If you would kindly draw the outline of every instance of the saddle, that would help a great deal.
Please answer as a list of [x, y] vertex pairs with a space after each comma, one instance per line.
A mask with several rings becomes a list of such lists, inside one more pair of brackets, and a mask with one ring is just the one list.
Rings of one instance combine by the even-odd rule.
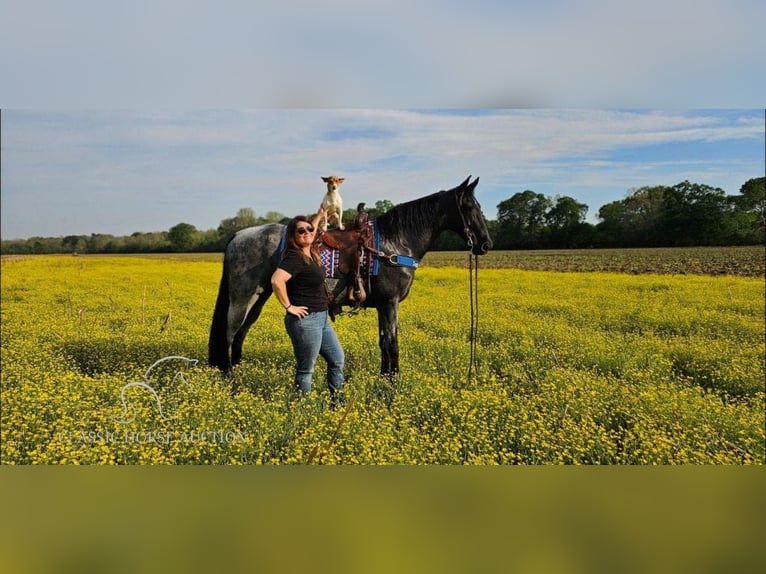
[[373, 227], [363, 209], [365, 204], [360, 204], [354, 223], [343, 230], [320, 231], [315, 239], [320, 251], [333, 250], [337, 259], [337, 269], [341, 276], [330, 293], [330, 313], [331, 317], [341, 312], [342, 305], [347, 304], [358, 310], [366, 299], [370, 286], [371, 265], [369, 265], [370, 257], [365, 257], [365, 251], [372, 253], [376, 252], [374, 245], [374, 234]]

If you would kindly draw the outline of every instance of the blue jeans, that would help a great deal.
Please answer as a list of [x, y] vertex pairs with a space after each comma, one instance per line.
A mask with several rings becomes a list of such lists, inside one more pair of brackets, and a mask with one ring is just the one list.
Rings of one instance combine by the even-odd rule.
[[343, 381], [344, 352], [328, 319], [328, 313], [324, 311], [312, 313], [302, 319], [290, 314], [286, 315], [284, 321], [287, 332], [292, 342], [296, 361], [294, 381], [297, 389], [306, 394], [311, 391], [313, 372], [317, 357], [321, 355], [327, 363], [327, 382], [331, 395], [342, 389]]

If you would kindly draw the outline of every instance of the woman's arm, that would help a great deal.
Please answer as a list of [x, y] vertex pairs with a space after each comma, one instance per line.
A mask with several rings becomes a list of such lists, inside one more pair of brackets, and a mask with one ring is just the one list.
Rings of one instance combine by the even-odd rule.
[[317, 213], [313, 219], [311, 223], [314, 228], [317, 229], [320, 221], [324, 216], [326, 212], [326, 211], [320, 204], [320, 206]]
[[286, 283], [293, 276], [283, 269], [279, 268], [272, 274], [271, 283], [273, 291], [278, 300], [288, 313], [295, 315], [302, 318], [308, 315], [308, 308], [304, 306], [295, 306], [290, 303], [287, 292]]

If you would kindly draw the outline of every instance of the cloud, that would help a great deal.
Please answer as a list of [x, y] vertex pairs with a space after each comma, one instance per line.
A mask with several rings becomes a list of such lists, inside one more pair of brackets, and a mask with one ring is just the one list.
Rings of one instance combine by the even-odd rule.
[[[493, 218], [495, 205], [515, 192], [530, 189], [550, 195], [562, 192], [590, 204], [592, 214], [602, 204], [621, 197], [629, 187], [660, 183], [671, 184], [700, 175], [701, 181], [735, 193], [746, 178], [762, 173], [763, 113], [740, 111], [648, 112], [597, 110], [492, 110], [416, 111], [384, 109], [306, 110], [226, 110], [167, 112], [124, 111], [120, 112], [3, 112], [3, 237], [104, 232], [117, 234], [167, 229], [182, 220], [206, 230], [247, 205], [260, 214], [275, 211], [287, 214], [314, 209], [323, 192], [320, 176], [336, 173], [347, 177], [344, 189], [351, 203], [387, 199], [396, 203], [455, 185], [469, 175], [481, 176], [479, 196]], [[675, 158], [660, 146], [674, 146]]]

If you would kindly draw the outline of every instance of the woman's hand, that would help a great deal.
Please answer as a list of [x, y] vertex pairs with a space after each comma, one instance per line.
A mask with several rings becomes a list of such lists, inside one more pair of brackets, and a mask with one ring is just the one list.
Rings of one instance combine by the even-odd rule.
[[287, 313], [297, 316], [298, 318], [302, 318], [308, 315], [308, 308], [304, 306], [295, 306], [289, 303], [289, 299], [287, 293], [286, 283], [292, 276], [282, 268], [276, 269], [271, 278], [271, 283], [274, 294], [280, 303], [285, 309]]
[[285, 310], [290, 314], [294, 315], [301, 319], [305, 317], [309, 314], [308, 308], [305, 306], [297, 306], [291, 305]]
[[319, 209], [318, 209], [317, 213], [313, 219], [312, 222], [313, 227], [318, 230], [320, 221], [324, 218], [326, 214], [326, 210], [320, 205]]

